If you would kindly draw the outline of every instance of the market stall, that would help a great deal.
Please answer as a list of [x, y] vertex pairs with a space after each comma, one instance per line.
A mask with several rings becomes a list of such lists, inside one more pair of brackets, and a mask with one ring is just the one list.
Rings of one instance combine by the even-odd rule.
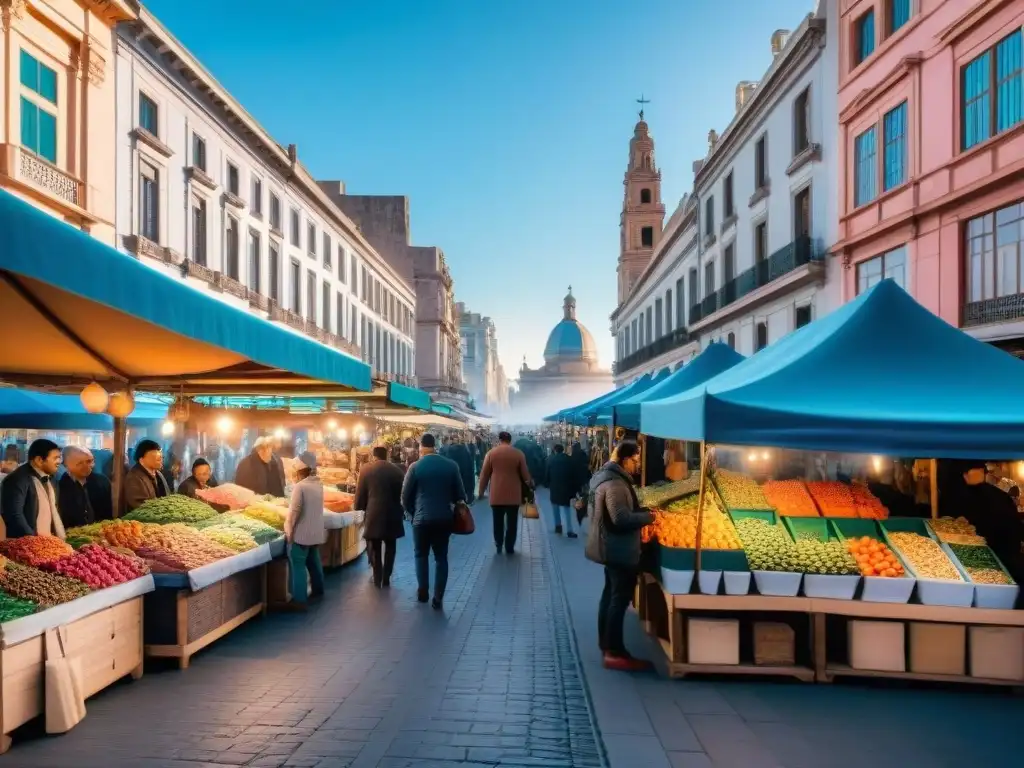
[[1017, 611], [1020, 552], [1006, 551], [1001, 541], [988, 540], [958, 515], [973, 515], [970, 508], [939, 516], [938, 482], [932, 461], [931, 518], [894, 517], [880, 497], [903, 456], [937, 459], [1006, 459], [1019, 457], [1024, 440], [1024, 420], [1018, 405], [1024, 393], [1023, 363], [952, 328], [920, 306], [892, 281], [884, 281], [850, 304], [681, 394], [640, 404], [643, 428], [663, 437], [701, 441], [704, 449], [696, 489], [663, 487], [641, 494], [656, 511], [656, 523], [644, 536], [656, 544], [658, 579], [646, 577], [638, 598], [642, 618], [664, 643], [673, 675], [701, 672], [774, 673], [827, 682], [836, 676], [876, 676], [1018, 685], [1024, 682], [1024, 612]]

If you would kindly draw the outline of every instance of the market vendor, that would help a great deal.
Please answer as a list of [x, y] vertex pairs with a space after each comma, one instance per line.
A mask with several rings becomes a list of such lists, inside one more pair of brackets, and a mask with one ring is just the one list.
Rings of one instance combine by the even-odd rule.
[[66, 471], [58, 482], [58, 504], [63, 524], [68, 528], [90, 524], [100, 520], [111, 519], [113, 510], [111, 485], [108, 479], [95, 471], [96, 460], [92, 452], [84, 447], [68, 446], [64, 449], [63, 462]]
[[235, 476], [235, 484], [249, 489], [259, 495], [268, 495], [279, 497], [285, 497], [285, 475], [283, 461], [274, 453], [273, 439], [269, 437], [260, 437], [255, 441], [252, 452], [238, 464]]
[[129, 513], [149, 499], [158, 498], [170, 495], [171, 491], [162, 473], [163, 461], [162, 449], [158, 443], [149, 439], [139, 441], [134, 453], [134, 464], [125, 476], [124, 485], [124, 504]]
[[944, 515], [964, 516], [976, 529], [977, 534], [985, 538], [988, 545], [1018, 583], [1024, 580], [1024, 555], [1022, 551], [1024, 533], [1014, 500], [1005, 492], [986, 481], [986, 463], [981, 460], [963, 460], [949, 463], [951, 480], [947, 483], [945, 494], [940, 494], [940, 503]]
[[58, 445], [47, 439], [37, 439], [29, 446], [27, 462], [6, 475], [0, 483], [0, 509], [8, 538], [37, 535], [55, 535], [63, 539], [65, 535], [65, 529], [60, 516], [54, 484], [56, 475], [61, 464], [61, 451]]
[[188, 496], [192, 498], [196, 498], [196, 491], [199, 490], [216, 487], [217, 483], [212, 474], [212, 468], [206, 458], [198, 457], [192, 464], [190, 476], [180, 483], [177, 489], [177, 493]]

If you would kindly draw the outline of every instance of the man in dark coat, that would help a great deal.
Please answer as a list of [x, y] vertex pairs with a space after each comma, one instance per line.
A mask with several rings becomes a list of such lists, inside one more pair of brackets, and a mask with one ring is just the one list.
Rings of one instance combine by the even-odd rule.
[[62, 521], [66, 528], [70, 528], [90, 524], [98, 521], [112, 518], [112, 507], [111, 486], [109, 480], [95, 472], [95, 456], [87, 449], [69, 445], [64, 451], [63, 463], [66, 471], [60, 479], [58, 485], [59, 507]]
[[283, 463], [274, 453], [272, 439], [268, 437], [260, 437], [255, 442], [252, 452], [239, 463], [235, 475], [235, 484], [247, 488], [259, 495], [284, 496], [285, 478]]
[[472, 504], [474, 500], [472, 490], [475, 486], [475, 469], [472, 457], [466, 445], [458, 438], [453, 438], [448, 450], [447, 457], [453, 460], [459, 466], [464, 488], [466, 490], [468, 503]]
[[64, 530], [58, 510], [57, 493], [54, 484], [56, 475], [61, 463], [60, 447], [48, 439], [37, 439], [29, 446], [27, 462], [5, 476], [0, 484], [0, 509], [8, 538], [39, 535], [56, 535], [64, 539]]
[[139, 442], [135, 449], [134, 455], [135, 463], [125, 476], [123, 493], [125, 509], [130, 513], [148, 500], [167, 496], [171, 494], [171, 488], [162, 474], [163, 459], [162, 450], [159, 444], [148, 438]]
[[553, 453], [548, 459], [546, 471], [550, 492], [550, 497], [555, 523], [555, 534], [562, 534], [564, 525], [567, 538], [577, 538], [573, 523], [572, 500], [579, 490], [579, 475], [578, 468], [569, 456], [565, 454], [563, 445], [557, 443], [553, 448]]
[[402, 469], [387, 460], [387, 448], [383, 446], [373, 447], [373, 460], [360, 470], [353, 508], [364, 511], [364, 537], [367, 542], [373, 582], [377, 587], [389, 587], [395, 561], [397, 539], [405, 536], [402, 497], [404, 477]]

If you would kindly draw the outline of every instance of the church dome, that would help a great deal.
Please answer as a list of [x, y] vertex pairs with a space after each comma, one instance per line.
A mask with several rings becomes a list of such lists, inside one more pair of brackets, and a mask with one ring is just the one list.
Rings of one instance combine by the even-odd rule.
[[549, 335], [544, 351], [545, 362], [550, 365], [575, 362], [596, 363], [598, 359], [596, 345], [591, 334], [576, 318], [576, 301], [572, 294], [571, 286], [563, 304], [564, 317], [553, 329]]

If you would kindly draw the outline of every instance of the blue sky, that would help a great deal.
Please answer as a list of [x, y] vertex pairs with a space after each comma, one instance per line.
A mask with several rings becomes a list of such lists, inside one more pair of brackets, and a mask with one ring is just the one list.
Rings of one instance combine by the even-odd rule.
[[640, 93], [651, 99], [646, 112], [663, 176], [663, 199], [669, 214], [692, 183], [692, 161], [704, 155], [708, 130], [723, 130], [733, 113], [736, 82], [759, 79], [771, 61], [769, 38], [775, 28], [794, 29], [815, 4], [812, 0], [519, 0], [506, 3], [471, 0], [144, 0], [146, 5], [280, 142], [297, 144], [301, 161], [319, 178], [342, 178], [353, 194], [403, 194], [410, 197], [413, 241], [443, 248], [455, 279], [457, 299], [496, 321], [501, 360], [512, 378], [525, 355], [532, 367], [540, 364], [548, 332], [561, 316], [561, 301], [570, 283], [577, 298], [579, 318], [592, 332], [606, 366], [614, 357], [608, 317], [614, 309], [623, 175]]

